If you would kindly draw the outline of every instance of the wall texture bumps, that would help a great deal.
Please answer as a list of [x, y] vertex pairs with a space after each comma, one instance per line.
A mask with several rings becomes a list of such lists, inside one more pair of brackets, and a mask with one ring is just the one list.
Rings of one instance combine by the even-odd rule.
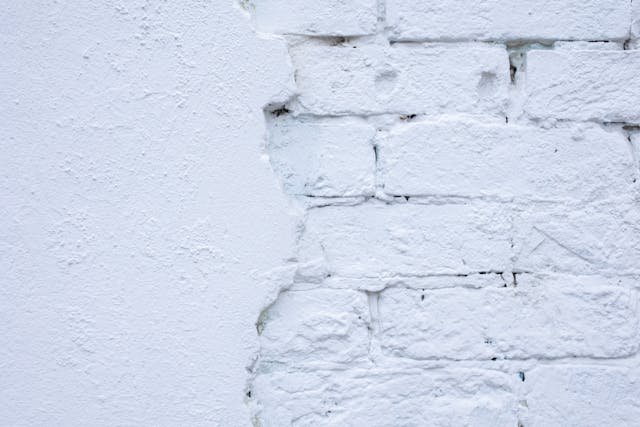
[[235, 0], [172, 1], [122, 0], [84, 1], [35, 0], [0, 2], [0, 225], [0, 425], [4, 427], [61, 426], [251, 426], [251, 415], [245, 402], [246, 366], [257, 346], [254, 322], [266, 293], [260, 275], [280, 267], [293, 249], [296, 220], [262, 150], [265, 104], [287, 100], [287, 85], [293, 86], [284, 39], [255, 33], [248, 15]]
[[365, 426], [509, 426], [638, 426], [640, 418], [639, 296], [640, 0], [190, 0], [87, 0], [4, 1], [0, 6], [0, 348], [0, 426]]
[[246, 3], [258, 31], [283, 35], [287, 40], [297, 91], [286, 103], [266, 107], [267, 151], [285, 192], [305, 209], [292, 271], [275, 285], [278, 289], [256, 323], [261, 349], [253, 364], [246, 392], [255, 425], [408, 426], [633, 426], [640, 420], [639, 296], [640, 254], [639, 156], [640, 152], [640, 2], [628, 0], [567, 1], [481, 0], [476, 2], [383, 0], [325, 1], [258, 0]]

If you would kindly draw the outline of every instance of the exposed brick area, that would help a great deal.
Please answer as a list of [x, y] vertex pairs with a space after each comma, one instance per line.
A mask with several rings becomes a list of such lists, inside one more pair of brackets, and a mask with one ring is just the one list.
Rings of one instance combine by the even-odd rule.
[[404, 0], [304, 2], [285, 0], [254, 1], [253, 11], [257, 29], [286, 37], [298, 92], [283, 105], [270, 105], [264, 110], [267, 123], [266, 150], [286, 193], [303, 212], [292, 279], [278, 284], [281, 292], [263, 310], [257, 323], [261, 350], [251, 371], [247, 392], [256, 425], [405, 426], [634, 426], [640, 415], [639, 345], [640, 209], [639, 197], [640, 101], [639, 1], [635, 0], [526, 2], [522, 0], [440, 1], [409, 2]]

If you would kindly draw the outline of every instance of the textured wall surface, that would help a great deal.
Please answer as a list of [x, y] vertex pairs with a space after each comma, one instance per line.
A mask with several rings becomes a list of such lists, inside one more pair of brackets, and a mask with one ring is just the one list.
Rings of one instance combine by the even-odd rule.
[[639, 295], [640, 287], [640, 201], [639, 197], [640, 99], [639, 0], [526, 1], [522, 0], [436, 1], [379, 0], [327, 1], [256, 0], [245, 2], [259, 31], [285, 36], [294, 70], [296, 92], [285, 103], [266, 108], [267, 147], [273, 168], [290, 198], [304, 208], [291, 275], [280, 284], [281, 293], [264, 308], [258, 322], [260, 349], [247, 391], [256, 426], [505, 426], [509, 427], [592, 426], [637, 426], [640, 419]]
[[640, 418], [640, 0], [417, 0], [230, 0], [66, 2], [41, 0], [0, 5], [0, 114], [0, 323], [0, 426], [191, 425], [276, 427], [289, 426], [566, 427], [637, 426]]
[[293, 82], [284, 40], [254, 32], [248, 13], [232, 1], [117, 1], [97, 0], [74, 2], [42, 1], [4, 1], [0, 7], [0, 160], [0, 426], [233, 426], [250, 425], [250, 414], [245, 401], [246, 369], [257, 348], [255, 321], [270, 287], [262, 276], [274, 273], [292, 253], [296, 220], [264, 153], [264, 105], [286, 99]]

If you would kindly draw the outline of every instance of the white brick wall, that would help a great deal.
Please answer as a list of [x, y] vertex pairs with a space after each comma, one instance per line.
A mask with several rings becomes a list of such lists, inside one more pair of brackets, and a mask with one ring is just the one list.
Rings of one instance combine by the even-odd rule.
[[638, 1], [561, 1], [483, 0], [474, 2], [382, 0], [378, 1], [304, 2], [269, 0], [254, 3], [254, 16], [258, 30], [286, 35], [297, 92], [283, 105], [270, 105], [264, 110], [268, 127], [265, 151], [291, 202], [303, 210], [292, 282], [280, 284], [281, 293], [264, 308], [257, 323], [260, 347], [246, 391], [257, 424], [265, 426], [311, 425], [352, 426], [636, 426], [640, 415], [639, 297], [640, 285], [640, 70]]
[[[529, 407], [529, 425], [559, 426], [573, 425], [578, 426], [635, 426], [640, 415], [640, 402], [638, 402], [639, 379], [637, 369], [626, 367], [611, 367], [581, 363], [570, 366], [545, 366], [537, 368], [528, 375], [525, 398]], [[562, 408], [570, 408], [570, 413], [563, 413]]]
[[632, 1], [632, 17], [631, 32], [631, 36], [636, 39], [640, 38], [640, 2], [636, 1]]
[[493, 370], [471, 369], [428, 369], [410, 368], [400, 369], [372, 367], [343, 370], [301, 370], [294, 372], [273, 368], [258, 377], [254, 383], [254, 392], [261, 397], [263, 408], [258, 419], [264, 427], [297, 425], [312, 426], [420, 426], [424, 425], [450, 426], [512, 427], [517, 425], [515, 385], [517, 378]]
[[360, 119], [292, 120], [287, 115], [273, 118], [269, 131], [268, 140], [272, 164], [278, 175], [282, 178], [285, 191], [289, 194], [315, 196], [352, 196], [373, 194], [375, 189], [375, 157], [373, 149], [373, 140], [376, 132], [374, 127]]
[[358, 43], [335, 46], [313, 42], [298, 44], [291, 49], [300, 96], [298, 100], [302, 112], [323, 115], [336, 115], [398, 113], [407, 114], [475, 113], [502, 114], [506, 106], [509, 77], [507, 52], [504, 46], [493, 46], [481, 44], [396, 44], [390, 47], [367, 43]]
[[492, 197], [505, 200], [571, 202], [587, 202], [617, 197], [633, 190], [635, 171], [627, 139], [621, 132], [606, 131], [596, 124], [569, 124], [547, 129], [529, 125], [505, 124], [489, 125], [471, 121], [439, 121], [413, 122], [396, 128], [380, 143], [379, 165], [380, 181], [386, 193], [395, 195], [430, 196]]
[[596, 40], [623, 39], [627, 38], [631, 1], [609, 0], [553, 0], [541, 1], [519, 0], [478, 0], [469, 2], [445, 0], [414, 2], [407, 0], [387, 0], [386, 5], [388, 23], [393, 40], [422, 40], [426, 39], [449, 40], [468, 39], [491, 40]]
[[[504, 283], [496, 277], [494, 286], [472, 289], [460, 287], [427, 291], [398, 288], [385, 289], [381, 294], [379, 304], [380, 340], [383, 352], [389, 356], [414, 359], [488, 360], [494, 357], [512, 359], [580, 357], [621, 357], [634, 355], [638, 348], [637, 293], [604, 278], [580, 277], [532, 277], [524, 274], [516, 287], [500, 287]], [[408, 316], [397, 316], [404, 312], [412, 313]]]
[[640, 122], [640, 112], [637, 107], [640, 103], [640, 80], [637, 73], [640, 68], [640, 51], [604, 51], [594, 50], [578, 51], [566, 50], [560, 51], [538, 50], [529, 52], [527, 59], [527, 97], [524, 108], [527, 114], [534, 118], [580, 121], [629, 122], [635, 123]]
[[372, 201], [356, 206], [332, 206], [310, 210], [301, 239], [300, 258], [304, 261], [321, 257], [329, 272], [338, 276], [357, 277], [469, 273], [486, 270], [505, 270], [509, 268], [511, 253], [510, 231], [511, 227], [510, 214], [504, 205], [481, 202], [449, 204], [434, 204], [394, 203], [390, 205]]
[[334, 290], [316, 289], [305, 291], [291, 291], [283, 293], [271, 308], [268, 319], [263, 320], [269, 324], [261, 333], [262, 360], [266, 362], [282, 363], [290, 367], [307, 364], [336, 363], [355, 364], [367, 360], [369, 347], [367, 326], [370, 322], [367, 296], [363, 293], [352, 290]]

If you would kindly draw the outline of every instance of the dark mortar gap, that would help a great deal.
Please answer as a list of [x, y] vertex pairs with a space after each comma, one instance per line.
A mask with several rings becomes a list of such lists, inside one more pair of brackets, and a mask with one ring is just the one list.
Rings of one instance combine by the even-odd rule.
[[518, 375], [521, 381], [524, 382], [525, 380], [525, 373], [524, 371], [520, 371], [519, 373], [518, 371]]
[[290, 110], [285, 106], [281, 106], [270, 110], [269, 111], [270, 114], [276, 117], [278, 117], [289, 114], [290, 112]]

